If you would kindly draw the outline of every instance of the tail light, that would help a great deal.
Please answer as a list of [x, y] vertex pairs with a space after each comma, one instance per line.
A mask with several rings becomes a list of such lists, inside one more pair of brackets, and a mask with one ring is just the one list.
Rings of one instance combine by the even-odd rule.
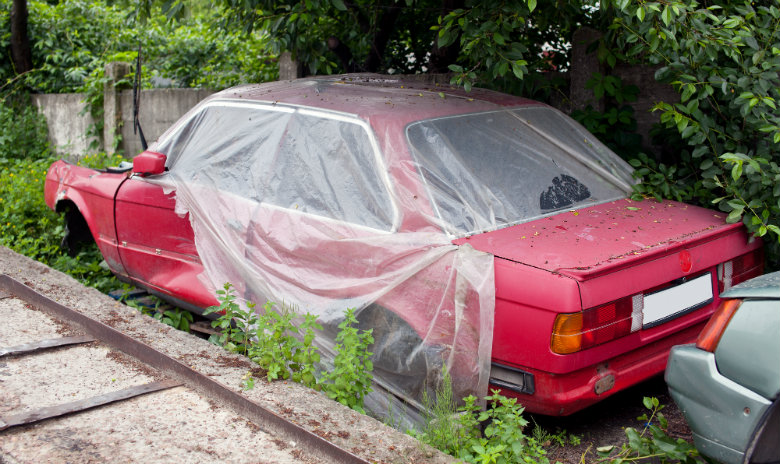
[[[555, 319], [551, 341], [551, 350], [558, 354], [569, 354], [600, 345], [640, 330], [644, 321], [644, 293], [632, 295], [608, 304], [576, 313], [560, 314]], [[759, 248], [719, 265], [717, 269], [718, 282], [721, 293], [742, 282], [762, 274], [764, 263], [763, 249]], [[712, 348], [717, 345], [718, 336]], [[660, 290], [663, 286], [650, 291]], [[721, 330], [728, 322], [727, 318]]]
[[743, 300], [735, 299], [728, 299], [722, 301], [718, 308], [713, 315], [698, 337], [696, 342], [696, 346], [701, 349], [710, 352], [714, 352], [729, 322], [741, 304]]
[[742, 282], [762, 274], [764, 263], [763, 248], [760, 248], [718, 265], [718, 275], [719, 289], [721, 293]]
[[631, 297], [627, 297], [608, 304], [576, 313], [564, 314], [559, 314], [555, 320], [551, 342], [551, 348], [554, 353], [563, 354], [569, 354], [599, 345], [639, 330], [642, 325], [642, 316], [643, 302], [642, 293]]

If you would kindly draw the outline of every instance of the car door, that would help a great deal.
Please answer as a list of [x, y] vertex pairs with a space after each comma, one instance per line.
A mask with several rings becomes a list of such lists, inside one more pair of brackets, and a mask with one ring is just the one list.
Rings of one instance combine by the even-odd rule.
[[215, 299], [203, 286], [197, 277], [203, 270], [195, 245], [188, 215], [178, 215], [175, 211], [175, 191], [166, 192], [162, 186], [136, 175], [124, 182], [118, 191], [115, 202], [116, 226], [120, 257], [129, 277], [137, 283], [154, 291], [161, 292], [182, 302], [183, 306], [193, 305], [202, 308], [216, 303]]

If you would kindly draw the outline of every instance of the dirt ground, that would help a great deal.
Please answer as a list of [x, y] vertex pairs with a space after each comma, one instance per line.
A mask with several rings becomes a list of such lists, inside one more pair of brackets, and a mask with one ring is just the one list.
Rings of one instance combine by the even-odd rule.
[[681, 438], [690, 442], [693, 438], [682, 414], [670, 396], [663, 378], [659, 376], [625, 391], [616, 394], [602, 402], [568, 417], [558, 418], [543, 416], [528, 415], [531, 422], [528, 433], [535, 422], [552, 434], [564, 430], [570, 435], [576, 435], [582, 442], [576, 446], [569, 444], [561, 448], [553, 443], [548, 450], [548, 457], [552, 463], [558, 461], [565, 464], [590, 464], [599, 461], [595, 451], [597, 447], [612, 445], [619, 447], [626, 442], [625, 427], [633, 427], [639, 430], [645, 425], [636, 418], [649, 411], [643, 406], [642, 401], [645, 396], [658, 398], [661, 404], [665, 406], [661, 412], [668, 421], [667, 434], [674, 438]]

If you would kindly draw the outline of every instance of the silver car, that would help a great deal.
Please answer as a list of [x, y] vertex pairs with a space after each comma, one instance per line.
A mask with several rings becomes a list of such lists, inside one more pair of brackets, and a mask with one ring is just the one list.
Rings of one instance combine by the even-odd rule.
[[671, 395], [684, 414], [693, 433], [694, 443], [701, 453], [724, 463], [780, 463], [780, 316], [780, 272], [773, 272], [736, 286], [723, 294], [724, 300], [700, 335], [696, 344], [676, 346], [672, 349], [666, 372], [666, 379]]

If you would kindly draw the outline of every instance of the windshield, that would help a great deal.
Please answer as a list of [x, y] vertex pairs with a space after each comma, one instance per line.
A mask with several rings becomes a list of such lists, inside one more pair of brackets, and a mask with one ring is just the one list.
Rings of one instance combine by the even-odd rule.
[[548, 107], [528, 107], [518, 109], [465, 115], [422, 121], [408, 126], [407, 135], [413, 156], [424, 179], [435, 209], [445, 228], [451, 234], [460, 235], [491, 230], [531, 220], [562, 209], [573, 209], [588, 205], [623, 198], [631, 191], [631, 167], [578, 124], [558, 111]]

